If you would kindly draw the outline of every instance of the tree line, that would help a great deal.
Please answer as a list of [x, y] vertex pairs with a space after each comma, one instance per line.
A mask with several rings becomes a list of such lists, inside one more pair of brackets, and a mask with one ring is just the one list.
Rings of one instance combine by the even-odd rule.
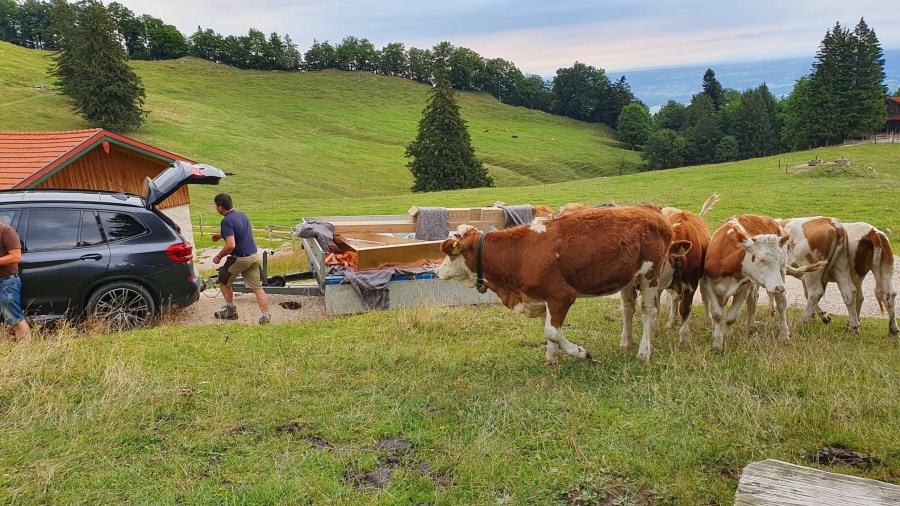
[[[455, 46], [446, 41], [429, 48], [409, 48], [397, 41], [378, 49], [367, 39], [347, 36], [338, 44], [315, 40], [306, 52], [302, 52], [289, 36], [273, 32], [267, 36], [259, 30], [251, 28], [245, 36], [222, 35], [209, 28], [199, 28], [187, 38], [176, 28], [153, 16], [136, 14], [116, 1], [105, 7], [114, 24], [112, 34], [124, 48], [129, 60], [163, 60], [191, 56], [244, 69], [294, 71], [316, 71], [328, 69], [371, 72], [383, 75], [400, 77], [435, 85], [437, 69], [443, 69], [450, 84], [455, 90], [487, 92], [504, 103], [561, 115], [584, 121], [603, 123], [615, 128], [619, 113], [623, 106], [637, 101], [623, 76], [613, 83], [603, 70], [576, 62], [571, 68], [560, 68], [550, 83], [538, 75], [523, 73], [513, 62], [500, 58], [485, 58], [469, 48]], [[43, 1], [39, 0], [0, 0], [0, 40], [35, 49], [54, 50], [63, 49], [55, 21], [66, 0]], [[81, 10], [99, 1], [91, 0], [69, 5], [68, 9]]]
[[780, 100], [774, 97], [765, 84], [742, 92], [723, 88], [710, 68], [703, 76], [702, 90], [686, 105], [671, 100], [651, 117], [641, 104], [631, 104], [624, 108], [619, 118], [617, 132], [620, 140], [634, 146], [643, 145], [642, 157], [650, 170], [746, 159], [836, 144], [848, 138], [858, 138], [875, 133], [885, 127], [888, 92], [885, 82], [883, 51], [874, 32], [862, 18], [852, 30], [837, 23], [826, 34], [817, 52], [811, 73], [798, 81], [789, 96]]
[[603, 69], [577, 62], [571, 67], [558, 69], [551, 81], [522, 72], [511, 62], [500, 58], [486, 59], [470, 49], [442, 42], [429, 49], [407, 48], [397, 41], [377, 50], [367, 39], [348, 36], [337, 44], [317, 40], [303, 53], [287, 34], [265, 33], [251, 28], [245, 36], [223, 35], [201, 27], [187, 37], [160, 19], [147, 15], [138, 15], [115, 1], [105, 7], [97, 0], [83, 0], [73, 5], [64, 0], [0, 0], [0, 39], [35, 49], [65, 50], [65, 31], [79, 31], [78, 15], [92, 7], [96, 16], [106, 15], [110, 22], [103, 24], [104, 35], [121, 46], [124, 59], [165, 60], [189, 55], [244, 69], [295, 71], [341, 70], [370, 72], [435, 85], [439, 69], [454, 90], [488, 92], [503, 103], [530, 108], [589, 122], [605, 124], [614, 129], [622, 142], [639, 149], [648, 169], [656, 169], [737, 160], [838, 143], [846, 138], [863, 136], [881, 129], [885, 122], [884, 58], [877, 36], [862, 19], [853, 30], [837, 24], [827, 32], [819, 48], [811, 74], [799, 80], [788, 98], [775, 98], [764, 83], [751, 90], [723, 89], [711, 68], [703, 75], [702, 90], [686, 105], [671, 100], [654, 115], [633, 94], [624, 76], [612, 82]]

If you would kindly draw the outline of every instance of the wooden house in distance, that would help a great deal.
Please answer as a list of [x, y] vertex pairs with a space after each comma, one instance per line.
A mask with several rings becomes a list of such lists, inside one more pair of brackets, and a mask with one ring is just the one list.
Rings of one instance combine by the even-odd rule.
[[[106, 190], [142, 194], [145, 177], [155, 178], [175, 160], [193, 162], [186, 158], [102, 129], [86, 129], [70, 131], [44, 132], [14, 131], [0, 132], [0, 189], [30, 189], [41, 188]], [[188, 185], [185, 185], [157, 206], [179, 225], [185, 238], [193, 244], [193, 232], [190, 218]]]
[[886, 102], [887, 106], [886, 131], [891, 134], [895, 134], [900, 133], [900, 96], [888, 98]]

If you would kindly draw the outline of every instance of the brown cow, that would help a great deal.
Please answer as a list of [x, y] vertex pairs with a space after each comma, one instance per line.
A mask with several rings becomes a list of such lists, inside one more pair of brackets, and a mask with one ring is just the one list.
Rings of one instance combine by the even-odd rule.
[[682, 342], [690, 338], [690, 332], [688, 319], [691, 313], [694, 295], [703, 276], [706, 252], [711, 238], [710, 231], [703, 217], [720, 198], [715, 192], [702, 206], [699, 214], [670, 207], [662, 207], [662, 212], [673, 226], [674, 241], [685, 240], [690, 242], [692, 246], [683, 256], [670, 255], [661, 275], [662, 284], [671, 295], [671, 307], [667, 322], [667, 328], [674, 328], [677, 314], [681, 316], [682, 323], [679, 334]]
[[481, 290], [492, 289], [507, 307], [530, 317], [544, 317], [544, 328], [547, 341], [546, 364], [556, 364], [560, 350], [575, 357], [591, 358], [584, 348], [567, 341], [561, 330], [568, 311], [578, 296], [601, 296], [621, 292], [624, 322], [620, 347], [627, 348], [631, 345], [632, 319], [638, 289], [642, 294], [643, 332], [638, 357], [646, 359], [650, 356], [650, 335], [657, 313], [657, 294], [660, 272], [671, 247], [689, 248], [689, 243], [672, 243], [672, 227], [655, 206], [635, 206], [595, 209], [560, 217], [545, 223], [534, 223], [483, 234], [468, 225], [459, 226], [458, 238], [445, 240], [439, 248], [447, 255], [438, 271], [439, 278], [461, 281]]
[[828, 263], [825, 268], [800, 276], [807, 302], [801, 323], [807, 323], [817, 311], [823, 323], [830, 323], [831, 316], [818, 308], [818, 303], [824, 294], [828, 281], [833, 281], [837, 284], [848, 311], [848, 326], [852, 332], [859, 332], [858, 311], [856, 307], [857, 289], [850, 275], [848, 236], [844, 226], [836, 218], [820, 217], [808, 217], [779, 221], [785, 232], [791, 237], [786, 246], [788, 266], [797, 268], [823, 261]]
[[[781, 228], [772, 218], [752, 215], [738, 215], [728, 219], [712, 236], [705, 259], [703, 286], [713, 323], [713, 347], [722, 350], [728, 329], [738, 318], [743, 303], [747, 301], [747, 329], [752, 333], [755, 329], [755, 312], [759, 286], [764, 286], [769, 293], [774, 295], [780, 319], [780, 337], [785, 340], [790, 336], [786, 318], [787, 302], [784, 285], [787, 262], [782, 246], [790, 237], [781, 235]], [[732, 304], [725, 315], [725, 304], [733, 297]]]

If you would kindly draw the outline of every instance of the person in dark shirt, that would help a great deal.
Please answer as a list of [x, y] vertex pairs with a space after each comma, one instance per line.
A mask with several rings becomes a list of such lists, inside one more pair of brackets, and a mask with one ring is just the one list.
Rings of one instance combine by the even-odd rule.
[[216, 318], [230, 320], [238, 320], [238, 312], [233, 302], [234, 298], [232, 284], [237, 275], [241, 275], [245, 286], [253, 291], [262, 314], [258, 320], [259, 324], [268, 324], [271, 320], [267, 296], [262, 288], [261, 271], [261, 259], [252, 234], [252, 227], [248, 217], [244, 213], [234, 209], [231, 196], [225, 193], [221, 193], [214, 198], [217, 212], [224, 217], [221, 222], [220, 233], [213, 234], [212, 239], [215, 243], [221, 239], [225, 239], [225, 244], [217, 255], [213, 257], [213, 263], [218, 265], [221, 260], [226, 260], [218, 269], [220, 288], [227, 305], [221, 310], [214, 313]]
[[25, 339], [31, 336], [31, 330], [24, 318], [24, 314], [21, 305], [21, 296], [22, 284], [18, 274], [18, 265], [21, 260], [21, 241], [15, 230], [7, 224], [0, 222], [0, 311], [8, 328], [12, 328], [16, 339]]

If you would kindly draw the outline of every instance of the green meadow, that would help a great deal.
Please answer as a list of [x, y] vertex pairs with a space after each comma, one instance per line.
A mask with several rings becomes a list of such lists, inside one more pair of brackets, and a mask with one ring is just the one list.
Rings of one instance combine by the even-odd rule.
[[[760, 333], [748, 337], [741, 317], [722, 352], [714, 352], [699, 307], [692, 319], [692, 342], [679, 343], [677, 331], [659, 330], [648, 363], [618, 348], [621, 314], [614, 298], [581, 299], [569, 314], [564, 332], [595, 355], [596, 365], [566, 357], [555, 367], [543, 366], [543, 325], [496, 306], [406, 309], [262, 327], [241, 325], [183, 327], [164, 323], [144, 331], [104, 335], [69, 328], [43, 329], [29, 342], [0, 342], [0, 504], [494, 504], [562, 505], [731, 504], [742, 467], [767, 457], [819, 468], [809, 457], [824, 445], [844, 447], [880, 460], [870, 467], [831, 466], [825, 469], [900, 484], [900, 340], [889, 337], [884, 318], [864, 318], [858, 336], [845, 332], [846, 317], [799, 326], [797, 310], [790, 313], [792, 340], [778, 342], [775, 321], [759, 311]], [[899, 251], [900, 144], [841, 146], [725, 164], [638, 173], [639, 155], [616, 142], [608, 129], [503, 104], [484, 94], [457, 95], [475, 147], [498, 187], [414, 195], [402, 152], [414, 137], [429, 88], [406, 80], [356, 73], [290, 73], [241, 71], [190, 58], [162, 62], [132, 62], [147, 90], [148, 123], [133, 138], [233, 173], [217, 187], [192, 187], [192, 214], [207, 227], [219, 219], [206, 205], [218, 191], [228, 191], [259, 229], [267, 223], [292, 226], [308, 215], [404, 214], [411, 205], [480, 206], [497, 201], [558, 206], [568, 202], [672, 205], [696, 211], [713, 191], [722, 197], [706, 218], [712, 228], [735, 212], [785, 217], [829, 215], [893, 230], [892, 245]], [[48, 85], [49, 54], [0, 43], [0, 130], [62, 130], [88, 127]], [[843, 156], [852, 160], [848, 167], [807, 167], [808, 159], [834, 160]]]

